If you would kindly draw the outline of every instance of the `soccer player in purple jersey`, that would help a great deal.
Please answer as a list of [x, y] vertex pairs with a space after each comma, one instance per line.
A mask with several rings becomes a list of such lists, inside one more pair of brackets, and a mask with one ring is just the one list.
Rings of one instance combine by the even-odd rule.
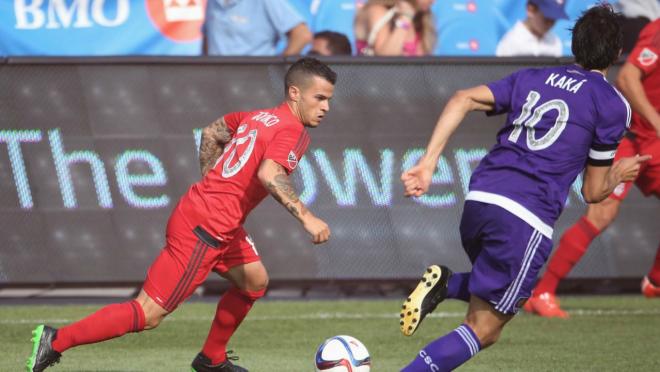
[[460, 231], [463, 246], [472, 263], [472, 272], [453, 273], [447, 267], [434, 265], [428, 268], [420, 283], [403, 304], [400, 325], [404, 335], [412, 335], [426, 315], [447, 297], [470, 302], [463, 324], [424, 347], [403, 371], [449, 371], [463, 364], [481, 350], [496, 342], [504, 327], [530, 295], [539, 271], [547, 259], [552, 247], [553, 225], [561, 213], [571, 185], [584, 169], [582, 194], [586, 202], [595, 203], [605, 199], [619, 183], [635, 179], [641, 164], [651, 157], [638, 155], [613, 162], [615, 151], [630, 120], [630, 107], [623, 97], [605, 78], [606, 71], [618, 58], [623, 43], [618, 15], [607, 5], [599, 5], [585, 12], [576, 23], [573, 30], [572, 51], [576, 59], [576, 64], [557, 67], [521, 70], [501, 80], [455, 93], [442, 112], [423, 157], [415, 166], [402, 174], [406, 196], [421, 196], [427, 191], [440, 156], [450, 136], [470, 111], [484, 111], [490, 115], [507, 113], [506, 125], [497, 133], [497, 142], [473, 173], [461, 220]]

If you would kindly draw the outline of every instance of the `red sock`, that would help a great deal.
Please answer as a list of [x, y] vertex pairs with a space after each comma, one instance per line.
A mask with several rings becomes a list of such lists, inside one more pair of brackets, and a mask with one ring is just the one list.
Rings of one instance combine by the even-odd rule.
[[99, 342], [121, 336], [129, 332], [139, 332], [143, 330], [145, 325], [145, 318], [143, 310], [140, 304], [136, 300], [123, 303], [108, 305], [85, 318], [62, 328], [58, 329], [56, 338], [52, 343], [53, 349], [61, 353], [70, 348], [75, 346]]
[[241, 290], [233, 286], [223, 295], [217, 306], [215, 317], [213, 321], [206, 341], [203, 347], [202, 353], [212, 361], [212, 364], [218, 364], [226, 360], [226, 346], [230, 338], [241, 323], [257, 299], [263, 296], [265, 290], [253, 292]]
[[563, 234], [559, 246], [551, 260], [545, 273], [534, 290], [534, 294], [539, 294], [549, 292], [554, 294], [558, 285], [560, 280], [564, 278], [581, 258], [587, 250], [591, 241], [601, 232], [584, 216]]
[[655, 259], [654, 265], [648, 275], [649, 280], [656, 286], [660, 286], [660, 247], [659, 245]]

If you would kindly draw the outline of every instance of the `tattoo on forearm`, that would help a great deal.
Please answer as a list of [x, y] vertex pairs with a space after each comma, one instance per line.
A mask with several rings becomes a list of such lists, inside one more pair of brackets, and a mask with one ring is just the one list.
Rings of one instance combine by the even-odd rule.
[[218, 119], [203, 130], [200, 145], [199, 154], [200, 168], [203, 176], [211, 169], [211, 168], [222, 154], [225, 145], [231, 138], [230, 134], [223, 120], [222, 119]]
[[285, 207], [286, 207], [289, 212], [295, 216], [298, 217], [300, 214], [297, 208], [291, 203], [286, 203]]
[[299, 199], [289, 177], [283, 174], [279, 174], [274, 177], [274, 181], [276, 186], [291, 202], [296, 203], [300, 200]]
[[286, 208], [294, 216], [298, 217], [307, 213], [307, 210], [304, 205], [300, 203], [300, 210], [295, 204], [300, 202], [298, 195], [297, 195], [289, 177], [288, 177], [281, 168], [280, 171], [267, 186], [270, 192], [276, 200]]

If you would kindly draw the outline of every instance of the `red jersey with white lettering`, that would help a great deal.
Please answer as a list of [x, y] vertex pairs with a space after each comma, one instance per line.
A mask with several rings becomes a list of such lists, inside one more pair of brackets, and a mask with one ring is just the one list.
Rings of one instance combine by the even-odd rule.
[[179, 202], [179, 207], [192, 227], [200, 226], [221, 240], [227, 242], [232, 239], [236, 229], [242, 225], [249, 212], [261, 202], [269, 193], [258, 178], [257, 174], [262, 160], [270, 159], [283, 166], [288, 174], [293, 171], [309, 145], [310, 139], [303, 125], [291, 111], [288, 104], [284, 103], [277, 107], [249, 112], [236, 112], [225, 115], [224, 120], [233, 138], [225, 147], [224, 152], [215, 165], [200, 181], [192, 185]]
[[[641, 32], [637, 43], [628, 58], [628, 61], [643, 71], [642, 85], [649, 101], [657, 111], [660, 111], [660, 63], [659, 59], [660, 51], [660, 18], [648, 24]], [[631, 129], [636, 135], [644, 138], [653, 139], [657, 138], [656, 132], [652, 125], [637, 113], [633, 112], [632, 124]]]

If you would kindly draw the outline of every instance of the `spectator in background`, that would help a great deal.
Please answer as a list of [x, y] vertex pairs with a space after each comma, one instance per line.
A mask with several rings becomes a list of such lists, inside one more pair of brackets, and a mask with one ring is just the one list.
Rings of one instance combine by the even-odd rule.
[[509, 56], [543, 56], [558, 57], [562, 56], [562, 44], [560, 38], [550, 31], [558, 19], [569, 19], [564, 9], [565, 5], [565, 0], [528, 0], [526, 5], [527, 9], [527, 18], [523, 21], [518, 21], [501, 39], [496, 49], [496, 56], [502, 57]]
[[315, 34], [312, 42], [311, 51], [307, 54], [311, 55], [330, 56], [345, 55], [350, 56], [352, 53], [352, 49], [348, 37], [341, 33], [330, 31], [323, 31]]
[[429, 55], [433, 52], [437, 36], [430, 8], [435, 0], [370, 0], [357, 12], [354, 27], [358, 55], [395, 56], [420, 56]]
[[287, 38], [287, 44], [282, 55], [298, 55], [301, 51], [312, 39], [312, 34], [302, 18], [286, 0], [208, 0], [204, 28], [204, 54], [211, 55], [228, 55], [271, 56], [276, 55], [276, 45], [283, 36]]

